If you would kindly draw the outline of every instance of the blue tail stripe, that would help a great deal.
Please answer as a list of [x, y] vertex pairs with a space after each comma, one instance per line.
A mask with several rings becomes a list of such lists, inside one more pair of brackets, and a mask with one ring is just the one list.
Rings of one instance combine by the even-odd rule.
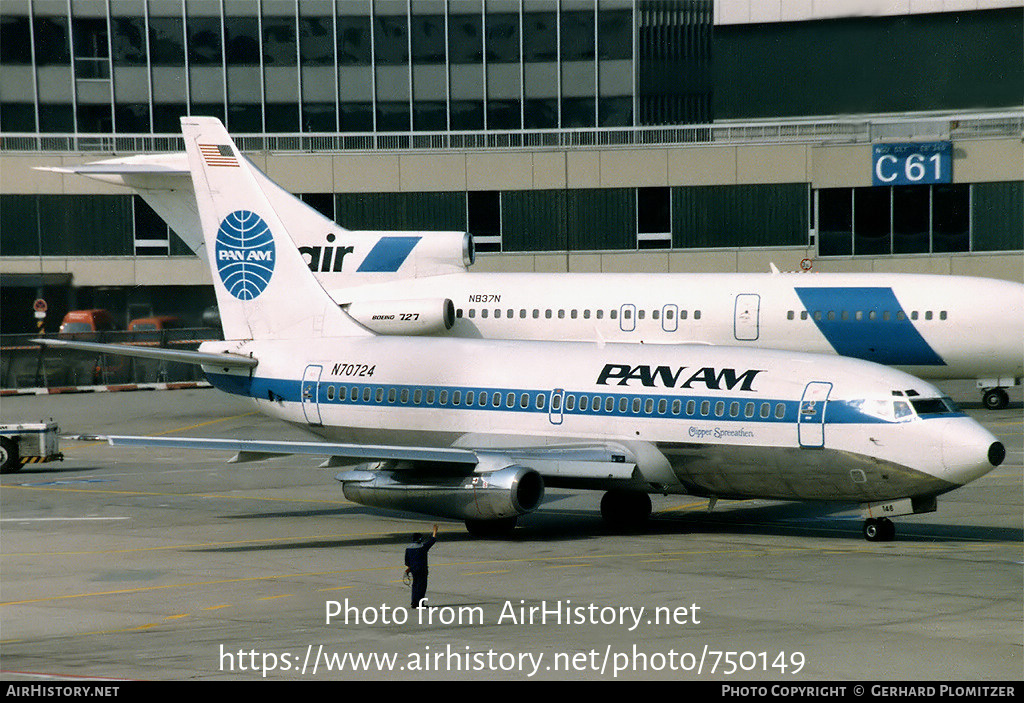
[[386, 236], [380, 238], [358, 267], [357, 272], [397, 272], [421, 238], [414, 236]]

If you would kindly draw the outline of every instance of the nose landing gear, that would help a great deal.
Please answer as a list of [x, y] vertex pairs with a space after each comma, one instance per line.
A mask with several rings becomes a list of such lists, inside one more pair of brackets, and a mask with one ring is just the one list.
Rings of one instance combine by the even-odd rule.
[[892, 541], [895, 536], [895, 526], [893, 522], [887, 518], [869, 518], [864, 522], [863, 529], [864, 538], [870, 541]]

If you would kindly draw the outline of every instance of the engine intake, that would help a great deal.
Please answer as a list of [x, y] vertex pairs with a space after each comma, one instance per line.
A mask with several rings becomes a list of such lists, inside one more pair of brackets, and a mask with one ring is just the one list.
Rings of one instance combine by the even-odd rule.
[[433, 516], [465, 520], [492, 520], [517, 517], [530, 512], [538, 507], [543, 497], [544, 489], [543, 478], [536, 470], [517, 465], [511, 465], [499, 470], [465, 475], [429, 475], [414, 470], [369, 472], [356, 470], [339, 474], [336, 478], [342, 482], [345, 497], [353, 502], [372, 507], [405, 510]]

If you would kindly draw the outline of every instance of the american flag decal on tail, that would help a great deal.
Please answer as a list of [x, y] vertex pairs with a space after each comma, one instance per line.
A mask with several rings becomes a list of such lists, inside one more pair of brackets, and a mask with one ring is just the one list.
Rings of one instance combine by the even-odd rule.
[[199, 144], [198, 147], [207, 166], [239, 167], [239, 165], [233, 153], [232, 148], [228, 145], [221, 145]]

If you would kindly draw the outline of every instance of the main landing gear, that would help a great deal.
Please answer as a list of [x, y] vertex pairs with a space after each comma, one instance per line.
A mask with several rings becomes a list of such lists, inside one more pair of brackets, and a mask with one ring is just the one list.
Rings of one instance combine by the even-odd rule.
[[606, 492], [601, 501], [601, 511], [603, 519], [611, 526], [618, 529], [639, 529], [645, 525], [652, 512], [652, 504], [649, 494], [637, 491], [614, 490]]
[[895, 536], [895, 526], [893, 522], [887, 518], [869, 518], [864, 522], [863, 529], [864, 538], [870, 541], [892, 541]]

